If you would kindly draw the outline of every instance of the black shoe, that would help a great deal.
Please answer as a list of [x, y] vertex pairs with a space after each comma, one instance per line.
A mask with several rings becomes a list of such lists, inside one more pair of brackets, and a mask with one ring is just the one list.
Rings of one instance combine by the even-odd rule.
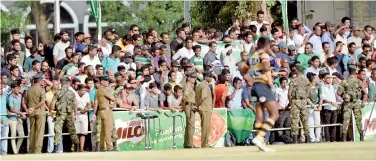
[[57, 153], [58, 147], [57, 145], [54, 145], [54, 149], [53, 149], [52, 153]]
[[183, 148], [188, 149], [198, 148], [199, 147], [191, 146], [186, 146]]
[[364, 133], [362, 132], [360, 132], [360, 141], [364, 141]]
[[113, 151], [118, 151], [117, 147], [117, 143], [115, 142], [113, 142]]
[[310, 143], [310, 136], [309, 135], [305, 135], [305, 143]]
[[293, 144], [298, 144], [298, 136], [297, 135], [293, 135]]

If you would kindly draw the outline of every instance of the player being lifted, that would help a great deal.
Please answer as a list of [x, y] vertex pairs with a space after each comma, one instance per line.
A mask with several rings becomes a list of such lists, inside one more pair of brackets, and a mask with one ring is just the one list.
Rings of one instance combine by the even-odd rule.
[[[266, 38], [262, 37], [258, 40], [257, 47], [257, 51], [249, 58], [247, 62], [240, 64], [239, 69], [242, 75], [245, 80], [253, 82], [252, 90], [251, 95], [255, 98], [252, 100], [257, 102], [255, 109], [256, 109], [256, 121], [254, 126], [256, 137], [252, 141], [252, 143], [259, 147], [263, 151], [268, 152], [272, 152], [275, 150], [267, 148], [264, 142], [264, 138], [267, 132], [272, 128], [276, 121], [279, 117], [279, 105], [275, 99], [271, 89], [273, 85], [272, 73], [271, 72], [270, 61], [268, 52], [270, 51], [270, 41]], [[266, 108], [269, 113], [269, 118], [264, 119], [264, 112]]]

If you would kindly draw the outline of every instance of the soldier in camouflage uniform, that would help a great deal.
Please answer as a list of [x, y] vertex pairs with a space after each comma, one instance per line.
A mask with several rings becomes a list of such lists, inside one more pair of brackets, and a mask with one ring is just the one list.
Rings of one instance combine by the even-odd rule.
[[365, 97], [366, 93], [366, 90], [362, 82], [357, 78], [356, 73], [357, 68], [356, 63], [355, 61], [350, 60], [348, 63], [348, 67], [350, 74], [350, 76], [345, 80], [341, 83], [337, 91], [338, 95], [343, 96], [344, 100], [343, 115], [343, 123], [341, 131], [342, 135], [342, 141], [346, 141], [348, 128], [350, 121], [351, 117], [351, 113], [353, 110], [355, 116], [356, 124], [358, 130], [360, 135], [360, 140], [362, 141], [364, 140], [364, 136], [361, 124], [362, 117], [361, 112], [362, 107], [360, 99], [363, 98], [367, 98]]
[[75, 151], [78, 152], [79, 150], [79, 142], [78, 138], [76, 134], [75, 126], [75, 122], [77, 110], [75, 95], [75, 93], [69, 89], [70, 85], [70, 80], [66, 77], [60, 79], [62, 85], [61, 89], [60, 89], [54, 94], [51, 107], [56, 107], [56, 114], [54, 132], [55, 130], [54, 143], [54, 148], [53, 153], [57, 153], [58, 146], [56, 145], [60, 144], [63, 126], [65, 123], [70, 135], [75, 148]]
[[[96, 128], [95, 132], [96, 140], [96, 147], [97, 149], [95, 150], [99, 151], [100, 150], [99, 145], [100, 139], [101, 123], [101, 119], [99, 115], [97, 115], [96, 120]], [[117, 137], [115, 124], [114, 123], [113, 128], [112, 137], [113, 147], [116, 152], [117, 150], [117, 144], [116, 142], [118, 138]], [[106, 88], [111, 94], [112, 92], [115, 97], [115, 91], [109, 86], [110, 87]]]
[[289, 90], [288, 94], [290, 103], [291, 111], [291, 130], [293, 138], [293, 143], [298, 143], [299, 123], [300, 119], [302, 123], [303, 124], [304, 134], [306, 137], [305, 141], [308, 143], [309, 137], [308, 119], [308, 115], [307, 102], [310, 97], [311, 93], [310, 84], [309, 80], [305, 78], [302, 74], [303, 69], [304, 70], [302, 66], [297, 66], [297, 68], [293, 71], [297, 73], [297, 77], [292, 79], [289, 85]]

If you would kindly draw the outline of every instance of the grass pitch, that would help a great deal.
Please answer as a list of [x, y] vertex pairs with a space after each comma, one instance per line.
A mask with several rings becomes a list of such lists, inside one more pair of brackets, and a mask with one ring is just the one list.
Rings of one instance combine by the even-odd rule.
[[0, 160], [247, 160], [256, 159], [275, 160], [273, 159], [284, 160], [337, 160], [376, 160], [376, 142], [349, 142], [345, 143], [325, 143], [305, 144], [283, 145], [268, 146], [276, 150], [276, 152], [269, 153], [261, 152], [254, 146], [240, 147], [218, 148], [196, 149], [161, 150], [141, 151], [105, 152], [95, 152], [73, 153], [49, 154], [37, 154], [15, 155], [2, 156]]

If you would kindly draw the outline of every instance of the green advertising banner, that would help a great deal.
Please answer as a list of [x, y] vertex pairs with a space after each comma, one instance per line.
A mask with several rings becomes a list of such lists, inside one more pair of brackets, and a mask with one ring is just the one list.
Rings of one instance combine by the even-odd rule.
[[[120, 151], [135, 150], [141, 150], [145, 149], [144, 123], [140, 118], [136, 117], [136, 112], [130, 115], [128, 111], [122, 111], [118, 112], [114, 112], [115, 125], [118, 138], [117, 143], [118, 148]], [[160, 117], [153, 120], [152, 119], [150, 124], [151, 144], [152, 149], [160, 150], [165, 149], [173, 149], [173, 137], [172, 133], [173, 129], [173, 121], [172, 117], [168, 117], [163, 113], [149, 111], [145, 114], [155, 114]], [[216, 147], [224, 147], [224, 136], [227, 131], [227, 109], [214, 109], [212, 114], [211, 123], [211, 133], [209, 139], [209, 145]], [[174, 115], [179, 114], [183, 115], [183, 120], [176, 116], [176, 133], [175, 135], [177, 148], [183, 148], [185, 125], [185, 114], [182, 112], [175, 112]], [[196, 113], [196, 117], [194, 141], [194, 145], [198, 147], [201, 145], [201, 140], [200, 131], [201, 127], [199, 114]], [[163, 111], [167, 113], [171, 113], [171, 111]]]
[[227, 119], [228, 131], [229, 131], [233, 134], [236, 139], [237, 144], [242, 144], [248, 138], [250, 134], [253, 129], [253, 127], [255, 120], [255, 114], [253, 110], [249, 109], [236, 109], [228, 112], [228, 121]]
[[[373, 108], [373, 106], [376, 106], [375, 102], [374, 102], [367, 104], [362, 110], [362, 119], [361, 124], [362, 122], [362, 128], [363, 128], [365, 133], [364, 140], [365, 141], [376, 141], [376, 107]], [[355, 127], [353, 131], [355, 131], [355, 141], [360, 141], [360, 139], [358, 131], [356, 127], [357, 126], [353, 126]], [[353, 124], [355, 124], [355, 121], [353, 116]]]
[[[238, 62], [241, 61], [241, 57], [240, 53], [243, 51], [243, 47], [241, 43], [236, 41], [236, 42], [229, 43], [225, 43], [221, 41], [218, 41], [216, 42], [217, 46], [216, 48], [217, 58], [220, 59], [220, 56], [225, 49], [225, 45], [228, 44], [234, 45], [233, 46], [232, 52], [231, 56]], [[204, 57], [209, 50], [209, 48], [208, 44], [199, 44], [201, 47], [201, 57]]]

